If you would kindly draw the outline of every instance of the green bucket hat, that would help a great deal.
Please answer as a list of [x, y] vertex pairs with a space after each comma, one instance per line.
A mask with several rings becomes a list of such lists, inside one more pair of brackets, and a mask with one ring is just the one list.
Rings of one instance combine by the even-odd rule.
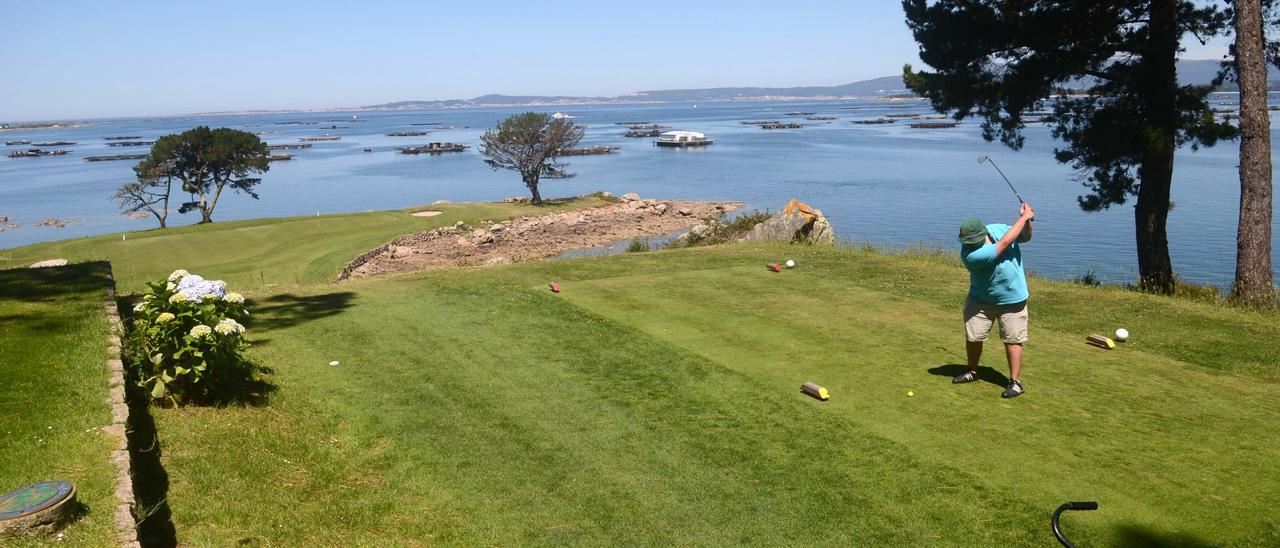
[[958, 238], [961, 243], [967, 245], [977, 245], [985, 242], [987, 235], [987, 228], [979, 218], [969, 218], [963, 221]]

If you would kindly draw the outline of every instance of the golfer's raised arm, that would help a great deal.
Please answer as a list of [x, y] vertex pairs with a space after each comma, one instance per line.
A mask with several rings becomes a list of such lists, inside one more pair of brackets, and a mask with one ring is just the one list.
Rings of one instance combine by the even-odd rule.
[[1020, 207], [1020, 215], [1018, 219], [1006, 233], [996, 243], [996, 255], [997, 257], [1004, 253], [1020, 236], [1024, 229], [1028, 229], [1030, 220], [1034, 217], [1034, 209], [1028, 204], [1022, 203]]
[[1025, 210], [1030, 209], [1032, 215], [1028, 220], [1016, 241], [1020, 243], [1024, 243], [1030, 241], [1032, 238], [1034, 215], [1034, 211], [1028, 203], [1023, 202], [1020, 206], [1020, 214]]

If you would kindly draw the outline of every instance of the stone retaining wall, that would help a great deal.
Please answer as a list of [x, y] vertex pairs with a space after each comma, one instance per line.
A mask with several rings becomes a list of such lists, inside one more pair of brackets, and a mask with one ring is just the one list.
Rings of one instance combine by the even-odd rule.
[[114, 493], [116, 500], [113, 516], [120, 546], [131, 547], [139, 546], [134, 515], [135, 502], [130, 455], [126, 433], [126, 426], [129, 420], [129, 408], [125, 399], [125, 378], [121, 352], [121, 337], [123, 329], [117, 306], [114, 280], [108, 263], [107, 268], [104, 304], [104, 311], [111, 327], [107, 338], [108, 350], [106, 365], [108, 372], [108, 391], [107, 402], [111, 410], [111, 423], [103, 428], [103, 432], [108, 435], [113, 443], [109, 458], [116, 472], [116, 485]]

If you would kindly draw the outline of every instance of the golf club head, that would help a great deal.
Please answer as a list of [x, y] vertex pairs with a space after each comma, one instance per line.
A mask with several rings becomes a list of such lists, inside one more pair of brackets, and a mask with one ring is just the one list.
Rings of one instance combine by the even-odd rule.
[[981, 155], [977, 157], [977, 162], [980, 164], [984, 163], [990, 159], [987, 155]]

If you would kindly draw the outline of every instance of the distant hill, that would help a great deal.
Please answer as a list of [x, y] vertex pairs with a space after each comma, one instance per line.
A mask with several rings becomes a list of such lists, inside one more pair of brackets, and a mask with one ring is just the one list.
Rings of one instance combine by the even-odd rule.
[[[835, 86], [771, 87], [728, 87], [685, 89], [647, 90], [614, 97], [501, 95], [491, 94], [468, 99], [403, 101], [359, 107], [366, 110], [382, 110], [526, 105], [539, 106], [587, 104], [713, 101], [855, 97], [873, 97], [909, 94], [900, 75], [892, 75]], [[1218, 71], [1219, 60], [1181, 60], [1178, 65], [1179, 81], [1184, 84], [1209, 84]], [[1274, 67], [1269, 67], [1270, 89], [1280, 89], [1280, 72]], [[1069, 85], [1073, 87], [1088, 85], [1090, 80], [1086, 79]], [[1225, 91], [1235, 91], [1235, 84], [1229, 83], [1220, 88]]]
[[836, 86], [778, 87], [731, 87], [696, 89], [651, 90], [613, 97], [561, 96], [519, 96], [491, 94], [470, 99], [403, 101], [363, 106], [367, 110], [389, 110], [404, 109], [531, 105], [563, 105], [593, 103], [629, 103], [707, 101], [778, 98], [801, 98], [881, 96], [906, 93], [901, 76], [887, 76]]
[[797, 98], [869, 96], [896, 95], [907, 91], [901, 75], [880, 77], [837, 86], [776, 87], [731, 87], [696, 89], [656, 90], [636, 92], [630, 97], [661, 101], [703, 101], [774, 97]]

